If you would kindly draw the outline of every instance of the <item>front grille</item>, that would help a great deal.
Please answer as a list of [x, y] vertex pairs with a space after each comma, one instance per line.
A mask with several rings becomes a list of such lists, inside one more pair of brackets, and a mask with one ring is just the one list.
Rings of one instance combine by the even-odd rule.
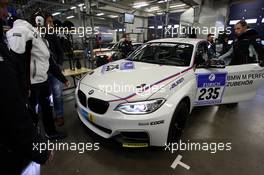
[[88, 106], [90, 110], [94, 112], [99, 114], [103, 114], [106, 113], [107, 110], [109, 106], [109, 103], [105, 101], [95, 98], [91, 98], [93, 97], [89, 98], [88, 99]]
[[86, 96], [81, 90], [78, 90], [77, 95], [78, 93], [78, 98], [81, 104], [85, 107], [87, 107], [87, 103]]

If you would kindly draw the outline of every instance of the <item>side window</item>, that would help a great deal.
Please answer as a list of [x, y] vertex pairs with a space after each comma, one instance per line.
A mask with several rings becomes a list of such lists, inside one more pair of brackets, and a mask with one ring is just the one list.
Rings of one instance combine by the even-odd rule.
[[208, 60], [208, 50], [207, 43], [205, 42], [203, 42], [199, 44], [197, 50], [196, 56], [195, 58], [196, 64], [200, 65], [202, 66], [204, 62]]

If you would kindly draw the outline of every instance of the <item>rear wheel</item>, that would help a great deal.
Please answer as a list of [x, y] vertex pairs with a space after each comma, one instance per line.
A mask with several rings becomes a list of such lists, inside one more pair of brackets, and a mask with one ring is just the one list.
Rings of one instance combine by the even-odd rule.
[[177, 107], [174, 113], [171, 121], [168, 136], [168, 140], [167, 138], [168, 143], [172, 142], [176, 142], [180, 137], [182, 133], [186, 123], [187, 119], [189, 115], [189, 110], [188, 105], [186, 101], [181, 101]]

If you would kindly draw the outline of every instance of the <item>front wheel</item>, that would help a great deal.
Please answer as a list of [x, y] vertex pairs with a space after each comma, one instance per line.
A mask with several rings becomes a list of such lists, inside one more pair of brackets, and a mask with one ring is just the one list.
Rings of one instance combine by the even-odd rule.
[[167, 138], [168, 143], [175, 142], [179, 139], [182, 133], [186, 123], [187, 119], [189, 115], [189, 109], [187, 103], [185, 101], [181, 101], [183, 102], [180, 102], [176, 109], [174, 113], [171, 121], [169, 130], [168, 135], [168, 140]]

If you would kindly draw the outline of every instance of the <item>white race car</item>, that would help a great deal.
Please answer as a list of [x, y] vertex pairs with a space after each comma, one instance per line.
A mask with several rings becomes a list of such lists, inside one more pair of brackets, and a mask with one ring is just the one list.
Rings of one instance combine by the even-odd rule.
[[206, 40], [196, 39], [189, 39], [174, 38], [168, 39], [153, 40], [141, 46], [125, 59], [109, 63], [94, 70], [82, 78], [79, 82], [76, 91], [77, 112], [82, 122], [90, 129], [99, 135], [105, 138], [113, 138], [122, 143], [124, 147], [132, 147], [163, 146], [167, 143], [176, 141], [183, 129], [187, 118], [195, 106], [215, 105], [222, 104], [236, 103], [254, 98], [257, 90], [262, 84], [264, 77], [264, 68], [260, 66], [257, 62], [251, 64], [227, 66], [223, 65], [221, 61], [203, 61], [208, 59], [208, 46]]

